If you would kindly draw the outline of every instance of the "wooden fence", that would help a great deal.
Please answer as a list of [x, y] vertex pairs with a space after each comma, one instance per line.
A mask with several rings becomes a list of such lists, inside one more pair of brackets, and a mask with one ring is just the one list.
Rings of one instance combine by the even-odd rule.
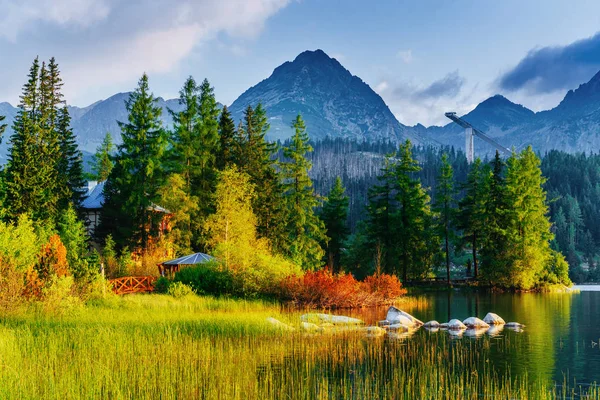
[[125, 294], [145, 292], [152, 292], [154, 289], [154, 285], [156, 278], [152, 276], [128, 276], [130, 277], [125, 277], [113, 279], [109, 281], [112, 285], [112, 289], [116, 294], [120, 295]]

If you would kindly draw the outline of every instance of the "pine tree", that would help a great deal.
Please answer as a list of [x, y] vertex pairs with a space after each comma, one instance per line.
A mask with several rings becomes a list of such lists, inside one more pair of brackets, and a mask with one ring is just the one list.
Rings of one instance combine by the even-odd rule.
[[[461, 187], [465, 192], [465, 196], [460, 200], [456, 217], [456, 226], [462, 232], [461, 237], [461, 245], [463, 246], [468, 243], [471, 247], [472, 257], [472, 261], [474, 269], [474, 277], [477, 278], [479, 266], [479, 258], [478, 253], [482, 244], [482, 238], [485, 227], [485, 219], [486, 203], [489, 188], [488, 187], [490, 171], [482, 165], [481, 159], [477, 158], [472, 164], [466, 182]], [[470, 274], [470, 269], [466, 272]]]
[[448, 284], [450, 284], [450, 242], [453, 235], [451, 223], [453, 224], [455, 212], [455, 198], [454, 179], [452, 167], [449, 163], [447, 153], [442, 154], [442, 165], [437, 180], [434, 211], [438, 214], [439, 222], [438, 222], [441, 235], [444, 240], [444, 248], [446, 268], [446, 272]]
[[200, 129], [201, 121], [199, 109], [199, 89], [194, 79], [190, 76], [186, 81], [180, 92], [179, 103], [184, 109], [179, 112], [169, 111], [173, 119], [173, 131], [171, 135], [171, 144], [172, 148], [169, 156], [169, 160], [172, 164], [171, 169], [177, 173], [181, 174], [184, 179], [187, 193], [191, 193], [192, 189], [192, 181], [199, 181], [198, 173], [201, 163], [201, 150]]
[[406, 281], [409, 273], [413, 278], [421, 278], [425, 276], [436, 261], [439, 251], [439, 238], [435, 232], [432, 215], [429, 204], [429, 197], [422, 187], [419, 180], [412, 176], [421, 169], [412, 155], [412, 144], [408, 139], [400, 148], [397, 162], [394, 169], [395, 188], [396, 192], [395, 198], [398, 204], [398, 210], [395, 217], [397, 222], [397, 249], [402, 271], [402, 280]]
[[57, 108], [62, 102], [60, 91], [61, 85], [56, 65], [52, 59], [50, 73], [43, 62], [41, 66], [36, 57], [30, 69], [27, 83], [24, 85], [18, 112], [13, 125], [13, 134], [10, 140], [11, 146], [6, 173], [6, 202], [8, 206], [9, 217], [14, 218], [23, 213], [29, 213], [33, 219], [49, 220], [56, 217], [59, 206], [59, 195], [62, 189], [58, 177], [57, 162], [60, 158], [60, 150], [56, 125]]
[[340, 177], [337, 177], [334, 185], [330, 191], [324, 204], [321, 213], [321, 218], [325, 225], [326, 233], [329, 238], [327, 245], [327, 262], [329, 267], [334, 271], [340, 271], [340, 265], [341, 251], [345, 243], [350, 232], [347, 225], [349, 198], [345, 194], [345, 190]]
[[148, 76], [144, 74], [126, 102], [126, 108], [128, 112], [128, 122], [119, 122], [123, 142], [119, 147], [115, 159], [115, 165], [104, 188], [105, 202], [101, 216], [101, 223], [98, 229], [99, 233], [105, 236], [111, 232], [118, 245], [122, 246], [129, 245], [147, 251], [150, 236], [156, 233], [162, 214], [153, 210], [159, 197], [158, 192], [164, 181], [162, 159], [167, 143], [167, 135], [160, 120], [161, 108], [156, 104], [157, 100], [150, 92], [148, 84]]
[[235, 125], [227, 106], [223, 106], [219, 120], [219, 150], [216, 159], [216, 166], [218, 170], [223, 170], [235, 163], [236, 143], [236, 132]]
[[204, 79], [199, 89], [200, 93], [199, 98], [199, 114], [201, 122], [199, 133], [200, 146], [199, 153], [200, 157], [199, 170], [199, 176], [192, 180], [193, 186], [191, 193], [199, 199], [201, 218], [205, 218], [214, 211], [213, 195], [216, 183], [216, 155], [218, 151], [219, 141], [219, 126], [218, 117], [220, 112], [215, 98], [214, 91], [207, 79]]
[[67, 107], [63, 106], [59, 111], [56, 128], [59, 136], [60, 156], [58, 159], [58, 178], [62, 194], [59, 203], [60, 210], [64, 211], [68, 209], [71, 205], [77, 209], [80, 207], [85, 195], [85, 179], [84, 181], [82, 154], [78, 147], [74, 133], [70, 126], [70, 116]]
[[497, 150], [492, 165], [492, 171], [489, 180], [487, 198], [485, 209], [484, 222], [484, 227], [481, 250], [481, 273], [484, 278], [491, 282], [502, 282], [506, 283], [507, 276], [506, 263], [509, 259], [509, 254], [510, 242], [508, 236], [508, 226], [510, 222], [508, 193], [506, 191], [504, 174], [505, 164], [501, 158]]
[[312, 152], [304, 122], [299, 114], [291, 125], [295, 132], [288, 146], [283, 149], [284, 156], [287, 160], [282, 166], [286, 199], [288, 206], [288, 237], [287, 254], [293, 261], [307, 270], [312, 270], [320, 267], [324, 254], [320, 243], [327, 241], [324, 224], [315, 213], [314, 209], [319, 205], [308, 173], [312, 165], [306, 157], [308, 153]]
[[110, 175], [111, 172], [114, 165], [112, 158], [112, 154], [114, 147], [111, 134], [107, 132], [102, 142], [98, 147], [94, 155], [91, 167], [94, 174], [94, 178], [99, 182], [106, 181]]
[[371, 245], [371, 249], [376, 249], [376, 261], [377, 267], [381, 267], [385, 273], [397, 273], [399, 269], [398, 264], [398, 259], [395, 244], [397, 232], [397, 225], [394, 219], [395, 213], [397, 208], [395, 202], [393, 194], [394, 186], [394, 163], [391, 157], [386, 157], [385, 163], [381, 173], [377, 178], [379, 183], [371, 188], [368, 193], [367, 220], [366, 229], [368, 238]]
[[265, 111], [260, 103], [254, 108], [248, 106], [244, 113], [243, 121], [237, 129], [235, 161], [241, 171], [250, 175], [252, 184], [260, 188], [253, 200], [253, 209], [258, 221], [257, 230], [259, 237], [268, 239], [276, 252], [286, 252], [288, 239], [286, 232], [286, 208], [280, 174], [275, 168], [276, 164], [274, 158], [278, 148], [277, 144], [267, 142], [265, 137], [269, 127]]
[[4, 133], [7, 126], [8, 125], [1, 123], [5, 120], [5, 116], [1, 115], [0, 116], [0, 143], [2, 142], [3, 136]]

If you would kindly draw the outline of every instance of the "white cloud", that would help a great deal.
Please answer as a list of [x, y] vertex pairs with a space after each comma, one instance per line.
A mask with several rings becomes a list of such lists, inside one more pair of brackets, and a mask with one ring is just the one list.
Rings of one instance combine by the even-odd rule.
[[410, 49], [406, 50], [400, 50], [396, 55], [397, 58], [402, 60], [405, 64], [409, 64], [413, 62], [414, 58], [413, 57], [412, 51], [413, 50]]
[[10, 41], [15, 42], [20, 34], [25, 31], [36, 28], [39, 22], [45, 22], [62, 26], [74, 25], [80, 28], [84, 28], [107, 17], [110, 11], [108, 3], [104, 0], [34, 0], [26, 1], [0, 0], [0, 10], [4, 11], [0, 15], [0, 37], [4, 37]]
[[[221, 40], [220, 35], [227, 35], [226, 42], [232, 52], [240, 56], [245, 55], [247, 42], [261, 33], [267, 20], [292, 0], [182, 0], [175, 2], [168, 0], [153, 0], [151, 4], [144, 0], [33, 0], [20, 2], [16, 0], [0, 0], [0, 10], [7, 10], [6, 14], [0, 14], [0, 53], [26, 54], [32, 59], [38, 53], [42, 59], [55, 55], [63, 71], [64, 91], [67, 99], [74, 102], [90, 90], [132, 82], [144, 72], [161, 74], [175, 71], [191, 54], [198, 55], [203, 43], [214, 40]], [[0, 68], [19, 68], [23, 71], [27, 71], [27, 65], [19, 66], [0, 59]], [[15, 88], [4, 88], [0, 94], [3, 98]]]

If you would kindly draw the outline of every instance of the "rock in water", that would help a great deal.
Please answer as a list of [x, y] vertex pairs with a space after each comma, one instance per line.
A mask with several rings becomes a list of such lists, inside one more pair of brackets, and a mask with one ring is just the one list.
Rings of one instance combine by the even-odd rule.
[[391, 322], [387, 320], [380, 320], [382, 321], [378, 321], [377, 325], [380, 326], [381, 326], [385, 327], [391, 325]]
[[476, 317], [469, 317], [463, 321], [463, 324], [469, 328], [486, 328], [486, 329], [490, 327], [487, 323], [480, 319]]
[[301, 315], [301, 321], [305, 322], [320, 323], [331, 323], [337, 325], [360, 325], [365, 323], [362, 320], [345, 316], [341, 316], [328, 314], [312, 313]]
[[448, 329], [451, 330], [466, 330], [467, 328], [460, 320], [456, 319], [453, 319], [448, 322]]
[[487, 313], [483, 320], [486, 323], [490, 325], [504, 325], [505, 323], [504, 319], [500, 317], [500, 316], [494, 313]]
[[448, 323], [441, 323], [439, 326], [439, 328], [444, 330], [448, 329]]
[[364, 330], [366, 332], [366, 336], [372, 338], [376, 337], [380, 337], [386, 334], [388, 332], [384, 329], [376, 326], [371, 326], [364, 328]]
[[274, 318], [270, 317], [269, 317], [265, 320], [275, 327], [284, 330], [294, 330], [294, 328]]
[[425, 323], [424, 326], [426, 328], [439, 328], [440, 326], [439, 322], [434, 320], [433, 320]]
[[309, 332], [321, 332], [325, 329], [322, 327], [318, 326], [315, 324], [307, 322], [301, 322], [301, 325], [300, 325], [303, 330]]
[[396, 324], [394, 324], [386, 326], [387, 329], [391, 331], [398, 331], [405, 332], [411, 329], [407, 326], [399, 323]]
[[406, 325], [410, 327], [417, 326], [422, 326], [423, 322], [417, 319], [411, 315], [391, 305], [388, 310], [386, 320], [390, 321], [393, 324], [401, 323]]

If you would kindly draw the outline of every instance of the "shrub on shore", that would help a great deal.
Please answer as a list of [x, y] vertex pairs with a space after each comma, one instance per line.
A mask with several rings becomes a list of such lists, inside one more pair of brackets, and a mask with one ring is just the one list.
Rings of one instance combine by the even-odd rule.
[[281, 287], [281, 298], [301, 307], [318, 308], [346, 308], [365, 307], [390, 304], [406, 293], [400, 282], [396, 276], [385, 274], [376, 274], [368, 277], [363, 281], [357, 281], [351, 274], [341, 273], [335, 274], [326, 269], [315, 271], [309, 271], [301, 275], [290, 276], [283, 281]]

